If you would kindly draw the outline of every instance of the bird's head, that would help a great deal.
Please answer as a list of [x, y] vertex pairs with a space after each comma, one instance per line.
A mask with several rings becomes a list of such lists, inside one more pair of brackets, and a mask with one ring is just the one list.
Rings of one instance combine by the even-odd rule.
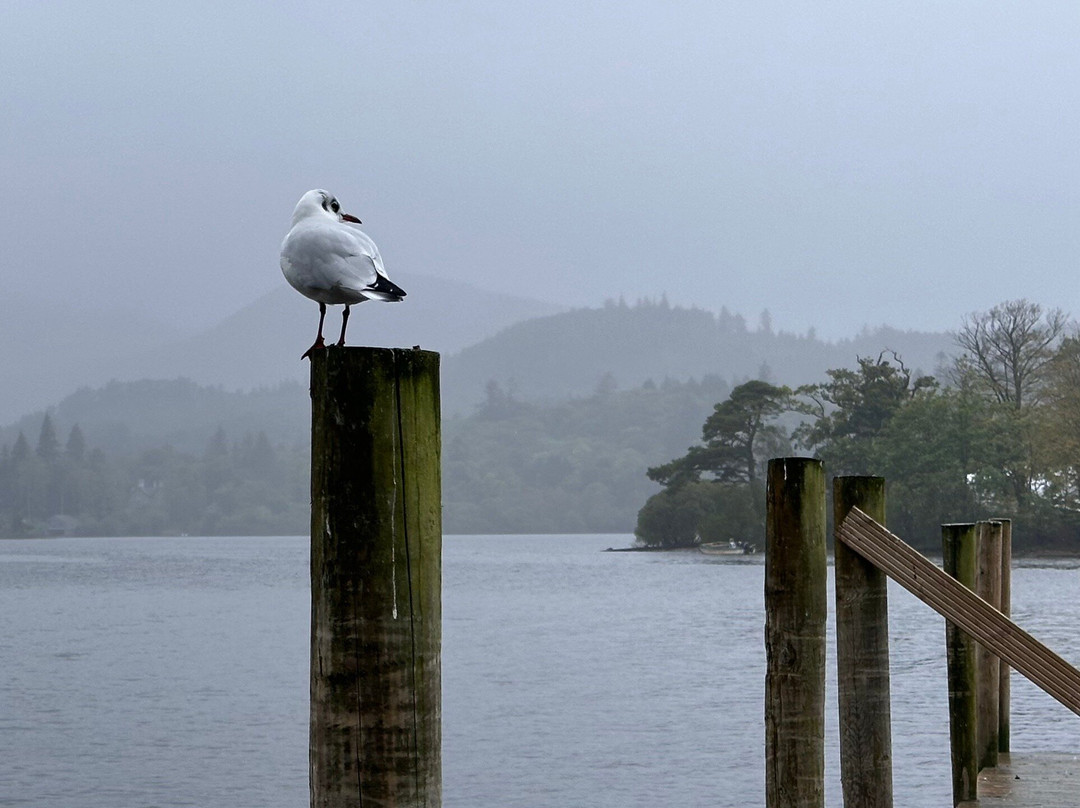
[[293, 226], [299, 221], [314, 215], [321, 215], [331, 217], [339, 221], [345, 221], [360, 224], [360, 220], [352, 215], [342, 212], [339, 203], [335, 197], [325, 190], [315, 189], [304, 194], [299, 201], [294, 211], [293, 218]]

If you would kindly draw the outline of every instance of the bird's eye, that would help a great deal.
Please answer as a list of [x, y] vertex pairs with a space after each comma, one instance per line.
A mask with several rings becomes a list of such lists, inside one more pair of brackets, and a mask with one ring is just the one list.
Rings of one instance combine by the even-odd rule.
[[330, 201], [330, 205], [334, 213], [338, 213], [340, 208], [339, 204], [336, 199]]

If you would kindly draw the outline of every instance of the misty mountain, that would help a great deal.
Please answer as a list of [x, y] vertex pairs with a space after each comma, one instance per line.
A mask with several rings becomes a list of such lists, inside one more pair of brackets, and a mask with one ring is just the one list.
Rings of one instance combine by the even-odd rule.
[[[859, 356], [876, 356], [887, 348], [896, 351], [912, 369], [931, 370], [951, 347], [947, 336], [878, 328], [835, 343], [770, 330], [767, 317], [752, 331], [738, 315], [672, 307], [663, 301], [628, 306], [620, 303], [532, 318], [443, 359], [445, 498], [447, 530], [508, 532], [629, 529], [637, 509], [656, 487], [645, 478], [646, 468], [681, 454], [699, 435], [704, 416], [740, 381], [755, 376], [790, 385], [824, 380], [826, 369], [855, 365]], [[61, 443], [78, 423], [88, 444], [114, 457], [130, 459], [165, 446], [192, 458], [204, 457], [219, 428], [234, 448], [262, 433], [294, 466], [307, 453], [309, 406], [306, 382], [292, 380], [239, 392], [186, 379], [142, 380], [81, 387], [50, 409]], [[276, 301], [271, 296], [248, 308], [219, 329], [185, 342], [212, 350], [214, 333], [240, 335], [247, 328], [262, 328]], [[41, 429], [41, 411], [0, 430], [0, 447], [13, 445], [20, 430], [33, 445]], [[372, 310], [405, 308], [369, 304]], [[243, 367], [242, 357], [227, 360]]]
[[[154, 318], [155, 307], [168, 304], [158, 301], [139, 312], [78, 310], [63, 302], [44, 307], [12, 294], [0, 300], [0, 378], [0, 423], [10, 423], [21, 415], [53, 405], [62, 397], [83, 386], [102, 386], [111, 380], [164, 379], [186, 378], [198, 383], [243, 390], [276, 385], [285, 380], [307, 383], [308, 366], [299, 357], [314, 339], [318, 320], [318, 305], [295, 292], [282, 281], [280, 287], [249, 304], [208, 330], [185, 332]], [[561, 306], [537, 300], [488, 292], [464, 283], [453, 283], [426, 276], [397, 273], [395, 278], [409, 293], [402, 304], [367, 303], [353, 307], [348, 340], [353, 345], [423, 346], [448, 354], [488, 337], [514, 322], [561, 311]], [[339, 332], [341, 307], [330, 307], [324, 331], [328, 342], [335, 341]]]
[[[287, 380], [308, 383], [308, 364], [299, 358], [314, 340], [318, 323], [318, 305], [283, 284], [203, 333], [160, 347], [132, 361], [118, 379], [185, 377], [202, 384], [222, 385], [229, 389], [251, 389]], [[561, 311], [560, 306], [532, 299], [487, 292], [467, 284], [399, 272], [393, 277], [409, 294], [402, 303], [388, 304], [370, 301], [352, 307], [348, 333], [348, 344], [399, 347], [421, 346], [447, 355], [481, 340], [518, 321]], [[324, 335], [328, 344], [336, 341], [340, 330], [342, 306], [328, 307]]]
[[749, 330], [743, 316], [670, 306], [663, 300], [632, 305], [610, 302], [600, 309], [578, 309], [518, 323], [444, 360], [444, 409], [448, 412], [467, 412], [483, 400], [488, 383], [494, 382], [511, 395], [529, 401], [556, 401], [591, 394], [601, 385], [636, 388], [649, 379], [659, 382], [667, 378], [679, 381], [716, 375], [733, 383], [753, 377], [791, 386], [824, 380], [826, 369], [855, 366], [859, 356], [876, 356], [887, 348], [897, 352], [908, 368], [932, 374], [945, 355], [955, 350], [947, 334], [904, 331], [885, 326], [875, 329], [865, 328], [855, 337], [834, 342], [772, 330], [766, 316], [756, 330]]
[[[205, 449], [211, 436], [221, 427], [232, 438], [263, 432], [274, 445], [307, 446], [310, 423], [308, 387], [297, 382], [287, 382], [250, 391], [230, 391], [218, 386], [199, 385], [188, 379], [161, 380], [113, 381], [98, 388], [84, 387], [65, 397], [49, 410], [62, 443], [72, 426], [78, 424], [89, 445], [100, 448], [110, 455], [123, 455], [168, 445], [179, 451], [198, 454]], [[12, 445], [21, 430], [32, 446], [39, 435], [43, 413], [38, 412], [23, 417], [10, 426], [0, 430], [0, 446]]]
[[118, 375], [140, 355], [191, 335], [155, 319], [152, 310], [138, 312], [126, 310], [89, 310], [76, 308], [78, 301], [62, 298], [44, 305], [16, 293], [5, 293], [0, 299], [0, 367], [0, 423], [8, 423], [23, 414], [55, 404], [61, 397], [84, 385], [99, 385]]
[[[670, 306], [663, 301], [633, 305], [612, 303], [598, 309], [581, 309], [524, 320], [442, 359], [442, 394], [446, 416], [471, 413], [488, 398], [490, 382], [513, 400], [552, 403], [590, 395], [602, 388], [636, 388], [651, 379], [657, 383], [719, 377], [732, 384], [752, 377], [790, 385], [824, 380], [826, 369], [855, 366], [858, 356], [875, 356], [885, 349], [895, 350], [910, 368], [931, 373], [952, 346], [948, 335], [877, 328], [838, 342], [823, 342], [811, 336], [774, 332], [763, 323], [751, 331], [741, 316]], [[123, 365], [132, 374], [141, 369], [150, 377], [155, 369], [172, 380], [138, 380], [94, 385], [88, 382], [53, 406], [60, 425], [79, 423], [92, 443], [120, 450], [167, 442], [186, 449], [198, 448], [219, 425], [229, 430], [265, 431], [275, 443], [307, 439], [307, 364], [296, 355], [309, 344], [318, 309], [288, 288], [266, 295], [210, 331], [153, 351], [154, 358], [128, 358]], [[436, 317], [437, 281], [429, 285], [422, 280], [412, 288], [421, 290], [417, 305], [368, 303], [358, 307], [353, 334], [378, 327], [384, 344], [418, 344], [445, 350], [518, 313], [545, 308], [545, 303], [445, 289], [448, 311]], [[42, 416], [39, 412], [0, 432], [0, 443], [10, 443], [20, 428], [32, 439]], [[483, 323], [478, 308], [487, 302], [500, 309]], [[232, 396], [229, 390], [246, 385], [249, 389]]]
[[[0, 439], [0, 536], [35, 535], [59, 508], [77, 520], [79, 531], [97, 535], [268, 535], [304, 533], [308, 525], [307, 392], [295, 382], [245, 394], [182, 381], [141, 381], [82, 390], [62, 401], [53, 411], [46, 431], [40, 417], [27, 417], [17, 426], [28, 438], [21, 451], [11, 447], [17, 433], [10, 428]], [[528, 404], [495, 395], [470, 416], [444, 419], [444, 526], [448, 532], [626, 532], [632, 528], [638, 508], [659, 487], [644, 474], [647, 468], [682, 453], [713, 406], [730, 392], [724, 380], [714, 377], [699, 382], [667, 383], [625, 391], [609, 391], [552, 405]], [[86, 424], [76, 434], [73, 423]]]
[[[606, 390], [638, 388], [649, 379], [657, 383], [717, 377], [732, 385], [747, 378], [763, 378], [788, 385], [824, 380], [827, 368], [854, 366], [859, 357], [894, 349], [909, 367], [931, 373], [951, 344], [946, 335], [868, 328], [854, 338], [833, 342], [771, 331], [765, 321], [753, 332], [737, 314], [671, 307], [664, 300], [629, 306], [613, 303], [599, 309], [579, 309], [525, 320], [443, 359], [442, 384], [445, 415], [470, 415], [495, 392], [513, 401], [552, 404]], [[307, 442], [308, 418], [307, 365], [293, 355], [308, 344], [293, 304], [318, 318], [315, 307], [287, 288], [266, 296], [209, 332], [157, 350], [158, 361], [147, 364], [177, 376], [188, 368], [190, 379], [114, 381], [98, 387], [85, 385], [51, 407], [60, 430], [79, 423], [89, 441], [114, 453], [169, 443], [182, 450], [198, 450], [219, 426], [238, 436], [245, 432], [265, 431], [273, 443]], [[449, 294], [442, 299], [460, 303], [438, 322], [422, 322], [434, 305], [421, 295], [419, 306], [367, 304], [358, 308], [374, 318], [398, 317], [383, 324], [405, 344], [452, 345], [485, 327], [462, 318], [470, 300], [498, 298], [470, 297], [469, 289]], [[13, 442], [19, 429], [32, 441], [42, 420], [40, 411], [0, 431], [0, 445]], [[499, 317], [544, 305], [510, 298]], [[226, 379], [251, 383], [249, 391], [231, 392]], [[281, 382], [282, 368], [295, 368], [294, 378]], [[289, 325], [273, 333], [275, 318]], [[450, 336], [437, 337], [444, 327]]]

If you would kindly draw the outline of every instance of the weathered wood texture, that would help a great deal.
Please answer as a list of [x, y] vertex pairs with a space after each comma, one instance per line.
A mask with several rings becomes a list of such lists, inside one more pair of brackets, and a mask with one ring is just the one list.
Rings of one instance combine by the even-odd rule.
[[824, 800], [825, 623], [827, 613], [825, 479], [821, 461], [805, 458], [781, 458], [771, 460], [768, 467], [765, 591], [766, 620], [765, 639], [767, 662], [765, 704], [766, 756], [766, 808], [823, 808]]
[[[979, 767], [977, 749], [977, 644], [972, 636], [947, 619], [946, 628], [947, 670], [953, 805], [975, 799]], [[968, 589], [974, 589], [976, 573], [976, 523], [942, 524], [943, 570]]]
[[[1010, 713], [1011, 707], [1010, 666], [1002, 659], [999, 664], [998, 731], [998, 752], [1010, 752]], [[999, 610], [1007, 617], [1011, 616], [1012, 525], [1012, 519], [1003, 518], [998, 520], [1002, 524], [1001, 545], [1001, 576], [1000, 583], [1001, 589]]]
[[1080, 714], [1080, 672], [968, 589], [957, 582], [856, 507], [850, 511], [839, 531], [841, 540], [881, 568], [892, 578], [949, 620], [957, 624], [992, 652], [1075, 713]]
[[1077, 794], [1080, 783], [1080, 756], [1073, 754], [1011, 755], [1004, 752], [999, 758], [999, 767], [982, 771], [978, 779], [978, 801], [962, 802], [958, 808], [1054, 808], [1070, 808], [1080, 803]]
[[311, 354], [312, 437], [310, 805], [316, 808], [391, 806], [436, 808], [441, 805], [441, 523], [439, 354], [417, 350], [331, 347]]
[[[980, 643], [977, 649], [978, 693], [977, 697], [978, 725], [978, 760], [980, 769], [996, 767], [998, 757], [998, 713], [1000, 661], [990, 648]], [[977, 523], [977, 563], [975, 593], [995, 609], [999, 609], [1001, 597], [1001, 548], [1002, 526], [999, 521], [984, 521]]]
[[[840, 541], [836, 541], [834, 547], [838, 700], [842, 791], [845, 805], [866, 808], [889, 808], [893, 805], [892, 774], [887, 576], [877, 567]], [[885, 518], [885, 480], [880, 477], [848, 477], [833, 478], [834, 527], [840, 525], [850, 509], [856, 506], [882, 524]]]

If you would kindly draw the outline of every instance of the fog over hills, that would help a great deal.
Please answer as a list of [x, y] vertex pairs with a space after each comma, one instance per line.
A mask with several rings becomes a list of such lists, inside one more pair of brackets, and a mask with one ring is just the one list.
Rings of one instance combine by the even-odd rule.
[[[752, 330], [740, 315], [671, 306], [664, 300], [549, 313], [551, 304], [484, 294], [477, 290], [441, 288], [439, 282], [410, 277], [410, 297], [398, 305], [368, 303], [358, 307], [349, 330], [355, 345], [374, 333], [381, 345], [420, 345], [443, 352], [442, 389], [445, 416], [468, 415], [486, 400], [493, 382], [503, 398], [550, 404], [588, 396], [601, 389], [634, 389], [647, 382], [721, 379], [730, 386], [753, 377], [791, 386], [825, 380], [827, 369], [856, 366], [858, 358], [894, 350], [911, 370], [931, 374], [953, 348], [948, 334], [867, 328], [850, 339], [833, 342], [773, 330], [767, 316]], [[272, 441], [292, 444], [307, 440], [307, 364], [298, 357], [310, 342], [318, 308], [286, 287], [258, 300], [210, 330], [135, 357], [119, 358], [112, 381], [86, 379], [98, 366], [89, 363], [65, 390], [46, 402], [63, 431], [78, 422], [92, 443], [119, 453], [167, 443], [187, 451], [198, 450], [219, 426], [235, 435], [264, 430]], [[13, 441], [20, 429], [32, 440], [40, 426], [42, 406], [10, 416], [0, 434], [0, 445]], [[76, 355], [102, 359], [91, 345], [78, 343]], [[337, 335], [339, 314], [328, 318], [327, 336]], [[497, 323], [519, 320], [492, 334]], [[693, 423], [689, 438], [701, 425]]]
[[5, 424], [31, 411], [55, 404], [60, 398], [85, 385], [99, 385], [117, 377], [123, 377], [138, 356], [190, 335], [155, 318], [153, 310], [124, 310], [102, 311], [76, 308], [78, 301], [60, 298], [47, 305], [15, 293], [7, 293], [0, 298], [0, 379], [0, 424]]
[[[9, 424], [25, 414], [56, 404], [61, 398], [84, 386], [98, 387], [115, 380], [187, 378], [202, 385], [221, 385], [228, 390], [246, 390], [292, 380], [306, 383], [308, 367], [299, 357], [313, 341], [318, 321], [318, 305], [296, 293], [282, 281], [280, 287], [254, 301], [206, 331], [186, 333], [155, 318], [154, 306], [170, 306], [162, 300], [139, 312], [110, 311], [78, 312], [62, 303], [48, 308], [12, 295], [0, 302], [0, 374], [6, 381], [0, 388], [0, 424]], [[484, 339], [510, 324], [559, 311], [561, 306], [537, 300], [487, 292], [469, 284], [400, 272], [394, 278], [409, 294], [401, 304], [367, 303], [354, 307], [347, 336], [350, 345], [421, 346], [448, 354]], [[337, 339], [342, 307], [329, 307], [324, 333], [329, 343]]]
[[755, 330], [748, 329], [743, 316], [670, 306], [664, 300], [633, 305], [610, 302], [601, 309], [577, 309], [519, 323], [444, 360], [444, 411], [465, 412], [482, 400], [486, 384], [495, 380], [503, 390], [523, 399], [555, 401], [594, 392], [601, 383], [633, 388], [647, 381], [683, 380], [714, 375], [734, 383], [754, 377], [792, 386], [823, 380], [829, 368], [855, 367], [859, 357], [878, 356], [883, 350], [894, 350], [909, 368], [930, 375], [954, 346], [948, 334], [905, 331], [890, 327], [866, 328], [851, 338], [828, 343], [813, 336], [773, 331], [766, 315]]
[[[163, 346], [136, 359], [121, 378], [188, 378], [203, 384], [219, 384], [231, 389], [248, 389], [289, 380], [308, 382], [308, 365], [299, 358], [314, 339], [318, 322], [318, 305], [283, 284], [209, 330], [185, 340]], [[537, 300], [487, 292], [465, 283], [453, 283], [427, 276], [396, 272], [394, 279], [408, 292], [404, 302], [391, 304], [370, 301], [352, 307], [347, 338], [347, 344], [409, 347], [416, 345], [447, 355], [479, 341], [516, 322], [560, 311], [560, 306]], [[336, 341], [340, 330], [342, 306], [329, 307], [323, 334], [328, 344]]]

